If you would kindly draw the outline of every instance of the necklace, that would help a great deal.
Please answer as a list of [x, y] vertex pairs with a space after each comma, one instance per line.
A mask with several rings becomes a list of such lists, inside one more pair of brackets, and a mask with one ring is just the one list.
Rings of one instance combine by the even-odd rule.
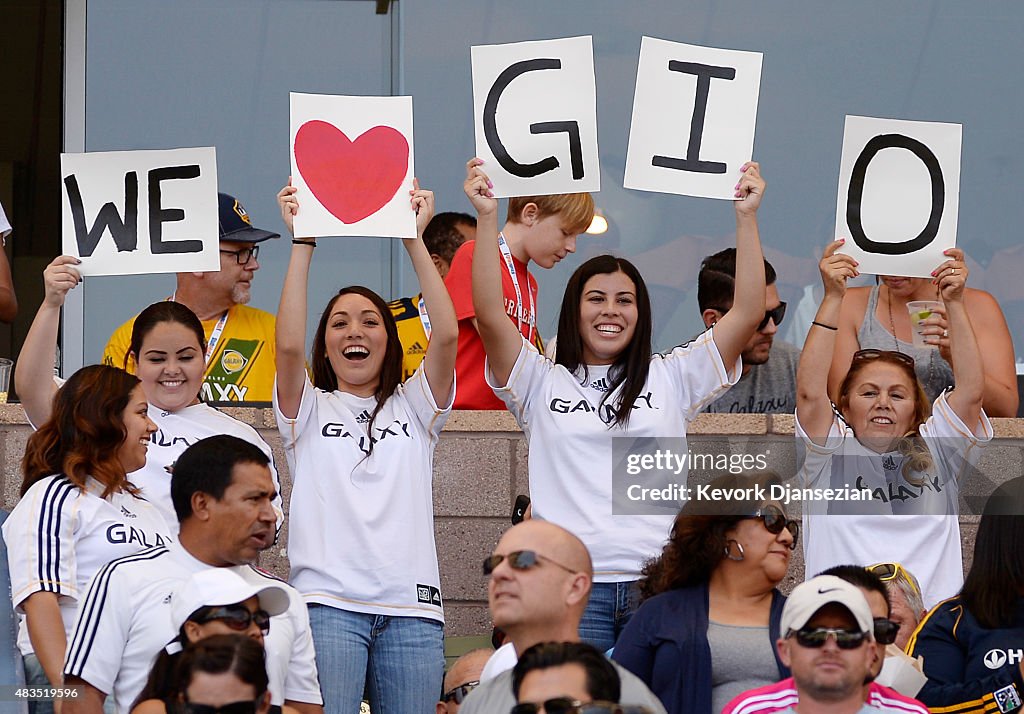
[[[899, 341], [897, 337], [892, 308], [892, 295], [886, 284], [886, 301], [890, 326], [896, 352], [901, 352]], [[928, 360], [927, 385], [931, 386], [934, 382], [935, 378], [935, 354], [939, 350], [928, 348]], [[915, 368], [920, 360], [920, 354], [911, 354], [915, 361]]]

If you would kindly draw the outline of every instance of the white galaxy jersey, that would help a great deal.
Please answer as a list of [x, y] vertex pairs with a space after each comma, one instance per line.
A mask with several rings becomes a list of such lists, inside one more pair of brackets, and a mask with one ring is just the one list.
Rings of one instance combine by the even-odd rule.
[[813, 444], [796, 416], [796, 433], [802, 462], [798, 477], [798, 486], [825, 489], [871, 489], [872, 501], [809, 501], [804, 504], [802, 537], [807, 577], [813, 576], [830, 567], [843, 564], [902, 563], [919, 579], [926, 608], [959, 592], [963, 577], [958, 511], [960, 480], [980, 457], [980, 450], [993, 436], [991, 424], [984, 412], [973, 433], [957, 416], [942, 393], [935, 401], [930, 418], [919, 429], [932, 457], [933, 465], [926, 473], [911, 472], [909, 481], [903, 473], [904, 456], [897, 452], [878, 454], [861, 445], [847, 424], [836, 416], [823, 446]]
[[[103, 486], [92, 478], [87, 479], [86, 490], [81, 489], [63, 474], [44, 478], [32, 485], [5, 521], [2, 529], [6, 544], [11, 581], [12, 602], [20, 613], [23, 601], [35, 592], [56, 593], [66, 633], [70, 636], [79, 602], [91, 577], [104, 565], [112, 560], [170, 541], [169, 530], [160, 513], [149, 502], [125, 492], [113, 493], [106, 499], [102, 498]], [[25, 655], [33, 651], [23, 619], [18, 638], [19, 647]]]
[[[192, 574], [211, 567], [196, 559], [175, 542], [116, 560], [103, 567], [91, 581], [68, 645], [64, 670], [65, 676], [75, 676], [114, 697], [116, 712], [127, 712], [144, 685], [156, 654], [177, 635], [170, 616], [172, 599]], [[289, 592], [291, 604], [286, 612], [272, 618], [270, 632], [265, 641], [270, 690], [273, 704], [282, 704], [285, 699], [320, 704], [321, 700], [307, 610], [300, 596], [289, 586], [247, 565], [232, 566], [232, 570], [250, 582], [279, 585]]]
[[141, 490], [144, 496], [160, 509], [175, 534], [178, 529], [178, 521], [170, 498], [170, 467], [186, 448], [204, 438], [224, 434], [234, 436], [256, 445], [270, 460], [271, 473], [278, 495], [273, 502], [279, 530], [283, 522], [282, 500], [280, 496], [280, 484], [270, 447], [252, 427], [237, 420], [204, 403], [198, 403], [173, 412], [168, 412], [150, 404], [148, 414], [159, 429], [151, 436], [145, 467], [129, 474], [129, 480]]
[[685, 437], [688, 425], [705, 406], [738, 380], [741, 368], [739, 359], [729, 373], [709, 330], [688, 344], [652, 358], [647, 381], [636, 400], [626, 428], [614, 425], [614, 393], [601, 403], [608, 390], [608, 366], [589, 366], [585, 381], [533, 350], [525, 341], [506, 386], [498, 388], [488, 366], [487, 379], [515, 417], [529, 442], [529, 477], [534, 516], [565, 527], [584, 542], [593, 558], [596, 582], [618, 582], [638, 579], [643, 562], [659, 554], [666, 540], [674, 515], [612, 515], [612, 437]]
[[329, 393], [317, 389], [306, 379], [297, 418], [289, 420], [281, 413], [275, 392], [274, 408], [293, 479], [288, 549], [291, 571], [289, 580], [308, 602], [369, 614], [424, 617], [444, 622], [433, 527], [432, 470], [434, 448], [451, 408], [451, 401], [441, 409], [435, 404], [422, 367], [386, 401], [368, 432], [376, 400], [337, 391]]

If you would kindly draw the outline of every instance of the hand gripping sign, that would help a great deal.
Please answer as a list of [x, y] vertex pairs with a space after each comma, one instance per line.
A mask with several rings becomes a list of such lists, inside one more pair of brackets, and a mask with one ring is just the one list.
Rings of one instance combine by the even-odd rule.
[[595, 81], [591, 36], [500, 45], [474, 46], [471, 50], [477, 156], [483, 159], [496, 197], [566, 193], [595, 192], [600, 190]]
[[84, 275], [114, 275], [212, 271], [219, 270], [218, 197], [215, 148], [209, 147], [168, 150], [61, 154], [62, 196], [62, 251], [82, 259], [78, 269]]
[[297, 186], [300, 209], [294, 220], [295, 237], [344, 236], [370, 236], [416, 238], [415, 214], [410, 208], [408, 191], [414, 186], [412, 97], [356, 97], [291, 93], [291, 168], [293, 185]]
[[625, 171], [624, 186], [628, 188], [694, 196], [735, 200], [735, 186], [740, 167], [752, 157], [762, 61], [762, 53], [709, 48], [646, 37], [642, 37]]
[[942, 252], [956, 244], [962, 127], [958, 124], [905, 121], [854, 116], [846, 116], [836, 216], [836, 237], [848, 239], [841, 250], [859, 261], [861, 272], [868, 273], [930, 278], [932, 270], [946, 259]]

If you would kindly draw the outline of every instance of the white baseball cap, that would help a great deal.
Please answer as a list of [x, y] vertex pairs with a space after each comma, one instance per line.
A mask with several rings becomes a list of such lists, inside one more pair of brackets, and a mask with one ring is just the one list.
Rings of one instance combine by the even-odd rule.
[[831, 603], [842, 605], [849, 611], [856, 621], [861, 632], [873, 633], [874, 623], [870, 608], [864, 595], [859, 588], [835, 576], [829, 575], [820, 575], [804, 582], [795, 588], [786, 601], [781, 618], [781, 633], [784, 638], [790, 631], [802, 629], [818, 610]]
[[171, 604], [171, 617], [175, 633], [188, 620], [189, 616], [201, 607], [230, 605], [242, 602], [254, 596], [258, 598], [260, 608], [272, 616], [284, 613], [290, 605], [290, 598], [288, 593], [283, 587], [273, 584], [264, 585], [251, 583], [228, 567], [215, 567], [195, 573], [184, 584], [181, 590], [173, 596]]

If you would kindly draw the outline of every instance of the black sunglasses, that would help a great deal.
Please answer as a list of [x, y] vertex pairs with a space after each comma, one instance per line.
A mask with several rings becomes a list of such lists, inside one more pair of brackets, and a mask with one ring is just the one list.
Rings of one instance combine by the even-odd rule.
[[816, 628], [814, 629], [802, 629], [795, 632], [795, 638], [801, 647], [816, 649], [824, 646], [829, 636], [833, 636], [838, 647], [845, 650], [851, 650], [860, 647], [867, 638], [867, 633], [853, 631], [837, 628]]
[[874, 638], [876, 642], [886, 645], [893, 644], [895, 641], [900, 628], [899, 624], [887, 618], [874, 618], [873, 625]]
[[502, 561], [507, 560], [510, 566], [516, 570], [528, 570], [538, 565], [543, 561], [549, 562], [570, 573], [576, 573], [577, 571], [554, 560], [530, 550], [522, 550], [512, 552], [506, 555], [491, 555], [483, 561], [483, 574], [488, 577]]
[[913, 368], [915, 365], [914, 359], [910, 356], [904, 353], [896, 351], [881, 350], [873, 349], [861, 349], [853, 354], [852, 362], [876, 360], [885, 356], [893, 358], [904, 364]]
[[265, 610], [258, 610], [252, 613], [243, 604], [230, 605], [210, 608], [202, 608], [191, 616], [188, 619], [201, 624], [216, 620], [220, 621], [233, 630], [241, 632], [249, 628], [251, 623], [255, 623], [264, 635], [269, 634], [271, 616]]
[[598, 701], [587, 703], [583, 703], [573, 699], [564, 697], [560, 697], [547, 700], [542, 703], [524, 703], [515, 705], [511, 710], [510, 714], [537, 714], [543, 706], [544, 714], [648, 714], [649, 710], [642, 706], [622, 705], [611, 702]]
[[464, 683], [455, 687], [443, 694], [442, 701], [447, 702], [453, 702], [460, 706], [467, 695], [481, 683], [477, 680]]
[[239, 265], [244, 265], [248, 263], [250, 259], [257, 259], [261, 246], [255, 245], [251, 247], [242, 248], [236, 251], [231, 251], [220, 249], [219, 253], [235, 256], [236, 260]]
[[[764, 318], [757, 327], [757, 331], [761, 331], [765, 329], [770, 318], [777, 327], [782, 323], [786, 313], [787, 303], [781, 301], [778, 306], [771, 310], [766, 310]], [[709, 309], [716, 310], [724, 315], [728, 310], [717, 307], [710, 307]]]
[[239, 701], [219, 706], [215, 706], [185, 702], [182, 705], [181, 711], [185, 714], [255, 714], [262, 700], [258, 699], [257, 700]]
[[766, 530], [773, 535], [779, 535], [784, 528], [789, 531], [793, 538], [789, 547], [791, 551], [796, 549], [799, 538], [800, 523], [793, 519], [788, 519], [784, 513], [776, 507], [772, 506], [766, 506], [748, 518], [761, 519]]

